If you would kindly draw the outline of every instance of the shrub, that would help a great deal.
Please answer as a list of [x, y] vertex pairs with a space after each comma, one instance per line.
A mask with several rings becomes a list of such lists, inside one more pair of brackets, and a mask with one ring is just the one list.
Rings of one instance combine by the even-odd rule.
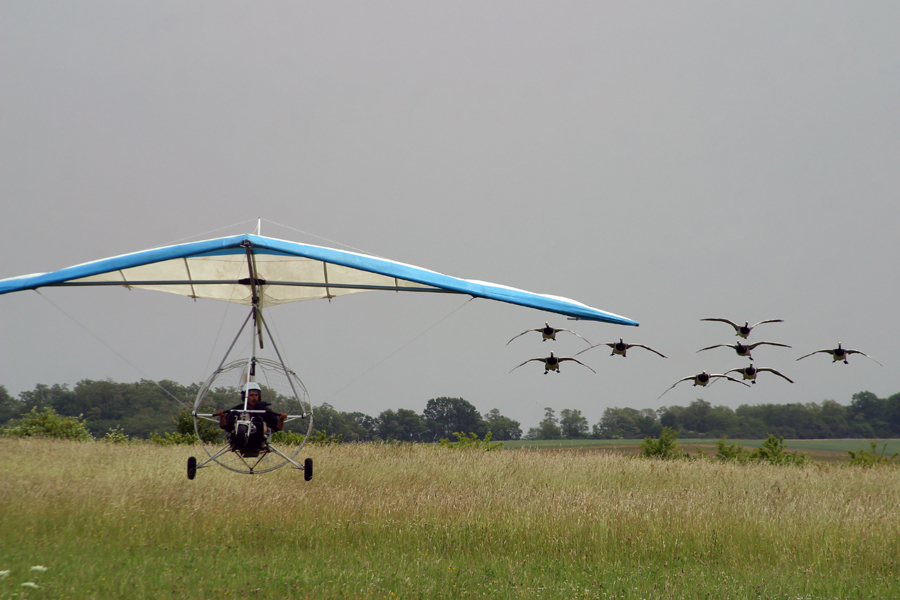
[[8, 424], [0, 432], [3, 436], [24, 438], [31, 437], [42, 437], [83, 441], [94, 441], [82, 416], [76, 417], [64, 417], [60, 415], [51, 407], [47, 407], [40, 411], [35, 407], [18, 422]]
[[[204, 419], [197, 420], [197, 428], [199, 431], [201, 440], [205, 443], [213, 443], [221, 441], [222, 435], [222, 429], [215, 423]], [[182, 409], [177, 416], [173, 418], [173, 423], [176, 427], [176, 432], [186, 436], [193, 436], [196, 440], [196, 436], [193, 417], [188, 409]]]
[[897, 465], [898, 463], [897, 459], [900, 452], [896, 452], [892, 455], [886, 456], [886, 449], [887, 443], [885, 443], [880, 454], [878, 452], [877, 445], [875, 441], [870, 442], [871, 453], [862, 448], [857, 452], [850, 450], [847, 451], [850, 457], [849, 464], [868, 468], [876, 466]]
[[736, 443], [729, 444], [727, 441], [727, 436], [723, 436], [717, 443], [717, 452], [715, 458], [716, 460], [728, 462], [729, 461], [741, 461], [746, 459], [747, 451]]
[[448, 439], [444, 438], [439, 441], [439, 447], [446, 448], [469, 449], [477, 449], [488, 451], [502, 448], [504, 442], [491, 442], [492, 436], [491, 432], [486, 433], [483, 439], [480, 440], [477, 434], [473, 432], [469, 434], [462, 432], [456, 432], [452, 434], [457, 438], [457, 442], [452, 442]]
[[655, 440], [648, 435], [641, 444], [641, 456], [645, 458], [655, 458], [668, 460], [682, 458], [683, 454], [679, 447], [677, 442], [678, 432], [669, 427], [664, 427], [658, 439]]
[[810, 459], [808, 454], [795, 452], [790, 453], [785, 451], [785, 446], [783, 437], [779, 437], [769, 434], [767, 440], [763, 442], [761, 447], [751, 452], [747, 458], [753, 460], [781, 465], [803, 465], [808, 463]]
[[119, 426], [109, 429], [101, 441], [109, 443], [124, 444], [131, 443], [132, 439], [127, 435], [124, 432], [121, 426]]

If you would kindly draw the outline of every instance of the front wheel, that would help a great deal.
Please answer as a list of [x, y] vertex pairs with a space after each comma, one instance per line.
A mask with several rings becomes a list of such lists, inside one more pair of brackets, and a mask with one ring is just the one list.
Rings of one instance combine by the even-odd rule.
[[313, 476], [313, 458], [306, 458], [304, 462], [304, 477], [305, 481], [310, 481]]
[[187, 475], [189, 480], [193, 480], [195, 478], [197, 469], [197, 461], [195, 457], [192, 456], [188, 458], [187, 465]]

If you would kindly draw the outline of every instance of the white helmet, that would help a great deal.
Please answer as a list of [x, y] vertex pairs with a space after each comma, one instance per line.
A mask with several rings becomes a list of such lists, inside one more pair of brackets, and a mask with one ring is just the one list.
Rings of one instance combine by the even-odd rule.
[[247, 393], [251, 390], [255, 390], [260, 392], [261, 395], [261, 388], [259, 384], [255, 382], [250, 382], [246, 384], [244, 392]]

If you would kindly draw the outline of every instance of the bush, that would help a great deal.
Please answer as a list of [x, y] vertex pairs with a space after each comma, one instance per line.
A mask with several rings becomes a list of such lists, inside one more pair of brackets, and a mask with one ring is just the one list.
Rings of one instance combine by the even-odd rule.
[[717, 443], [717, 452], [715, 458], [717, 460], [726, 462], [733, 461], [741, 461], [746, 459], [747, 451], [736, 443], [727, 444], [727, 436], [723, 436]]
[[679, 447], [677, 442], [678, 432], [669, 427], [664, 427], [657, 440], [647, 436], [641, 444], [641, 456], [645, 458], [655, 458], [668, 460], [682, 458], [683, 454]]
[[132, 439], [126, 434], [121, 426], [118, 426], [113, 428], [109, 429], [101, 441], [109, 443], [124, 444], [131, 443]]
[[874, 441], [870, 443], [871, 453], [862, 448], [857, 452], [850, 450], [847, 451], [850, 457], [849, 464], [868, 468], [876, 466], [897, 465], [898, 463], [897, 459], [900, 452], [896, 452], [892, 455], [886, 456], [886, 448], [887, 444], [885, 443], [880, 454], [878, 452], [877, 445]]
[[767, 440], [763, 443], [761, 447], [753, 451], [748, 455], [748, 459], [780, 465], [803, 465], [808, 463], [810, 459], [808, 454], [795, 452], [791, 453], [785, 451], [785, 446], [783, 437], [779, 437], [769, 434]]
[[80, 441], [94, 441], [82, 416], [76, 417], [64, 417], [60, 415], [51, 407], [47, 407], [40, 411], [35, 407], [18, 422], [12, 422], [0, 430], [0, 434], [7, 437], [40, 437], [75, 440]]
[[479, 439], [476, 433], [467, 434], [463, 432], [456, 432], [452, 434], [457, 438], [457, 442], [452, 442], [448, 439], [444, 438], [439, 441], [439, 447], [446, 448], [469, 449], [477, 449], [488, 451], [502, 448], [504, 442], [491, 442], [492, 436], [491, 432], [486, 433], [483, 439]]
[[[205, 443], [215, 443], [221, 441], [222, 435], [222, 430], [217, 423], [212, 422], [205, 419], [199, 419], [197, 422], [201, 440]], [[196, 440], [196, 436], [193, 417], [188, 409], [182, 409], [177, 416], [173, 418], [173, 423], [176, 427], [176, 432], [185, 436], [193, 436]]]

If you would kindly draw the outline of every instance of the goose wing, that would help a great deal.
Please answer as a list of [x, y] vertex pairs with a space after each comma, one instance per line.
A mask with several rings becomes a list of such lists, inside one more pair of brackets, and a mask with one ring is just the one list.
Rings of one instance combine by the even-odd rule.
[[727, 319], [721, 318], [705, 318], [700, 321], [715, 321], [722, 322], [726, 323], [730, 325], [737, 331], [739, 331], [740, 326], [734, 323]]
[[596, 371], [587, 365], [578, 360], [574, 358], [567, 357], [565, 358], [560, 358], [559, 361], [560, 363], [566, 361], [573, 361], [589, 369], [596, 374]]
[[813, 355], [819, 353], [825, 353], [832, 354], [832, 350], [830, 349], [824, 349], [816, 351], [815, 351], [800, 357], [796, 360], [798, 361], [802, 359]]
[[743, 381], [737, 379], [726, 374], [709, 374], [710, 379], [717, 378], [724, 378], [734, 382], [739, 383], [748, 387], [751, 387]]
[[601, 344], [591, 345], [587, 348], [575, 354], [575, 356], [577, 356], [594, 348], [605, 345], [607, 346], [614, 347], [616, 343], [599, 343]]
[[767, 320], [763, 320], [754, 324], [754, 325], [750, 326], [751, 329], [761, 324], [768, 323], [783, 322], [783, 320], [781, 319], [769, 319]]
[[513, 368], [509, 373], [530, 362], [535, 361], [539, 361], [545, 364], [546, 365], [545, 359], [543, 358], [533, 358], [527, 360]]
[[757, 371], [764, 371], [771, 372], [783, 378], [789, 382], [794, 383], [795, 382], [781, 373], [771, 368], [758, 368]]
[[861, 351], [855, 350], [848, 350], [850, 349], [846, 350], [846, 354], [860, 354], [872, 360], [881, 366], [883, 366], [882, 364], [870, 356], [865, 353]]
[[666, 356], [659, 352], [645, 345], [639, 344], [631, 344], [627, 346], [630, 347], [640, 347], [648, 350], [655, 353], [664, 358], [668, 358]]
[[770, 342], [766, 341], [762, 341], [747, 345], [749, 349], [753, 349], [760, 345], [770, 345], [790, 348], [791, 346], [779, 343]]
[[658, 399], [662, 397], [666, 393], [672, 389], [680, 383], [685, 381], [694, 380], [696, 376], [688, 376], [690, 377], [685, 377], [677, 381], [660, 395]]
[[527, 333], [535, 331], [540, 331], [543, 329], [541, 328], [537, 328], [535, 329], [530, 329], [523, 332], [515, 336], [508, 341], [506, 345], [509, 345], [510, 342], [519, 337], [526, 334]]
[[736, 345], [730, 344], [717, 344], [719, 345], [708, 346], [710, 347], [703, 348], [697, 351], [698, 352], [707, 350], [719, 347], [728, 347], [734, 349]]
[[565, 331], [577, 336], [578, 337], [582, 339], [587, 343], [590, 345], [592, 343], [587, 340], [587, 339], [575, 332], [571, 330], [563, 328], [557, 328], [559, 329], [555, 329], [555, 332]]

